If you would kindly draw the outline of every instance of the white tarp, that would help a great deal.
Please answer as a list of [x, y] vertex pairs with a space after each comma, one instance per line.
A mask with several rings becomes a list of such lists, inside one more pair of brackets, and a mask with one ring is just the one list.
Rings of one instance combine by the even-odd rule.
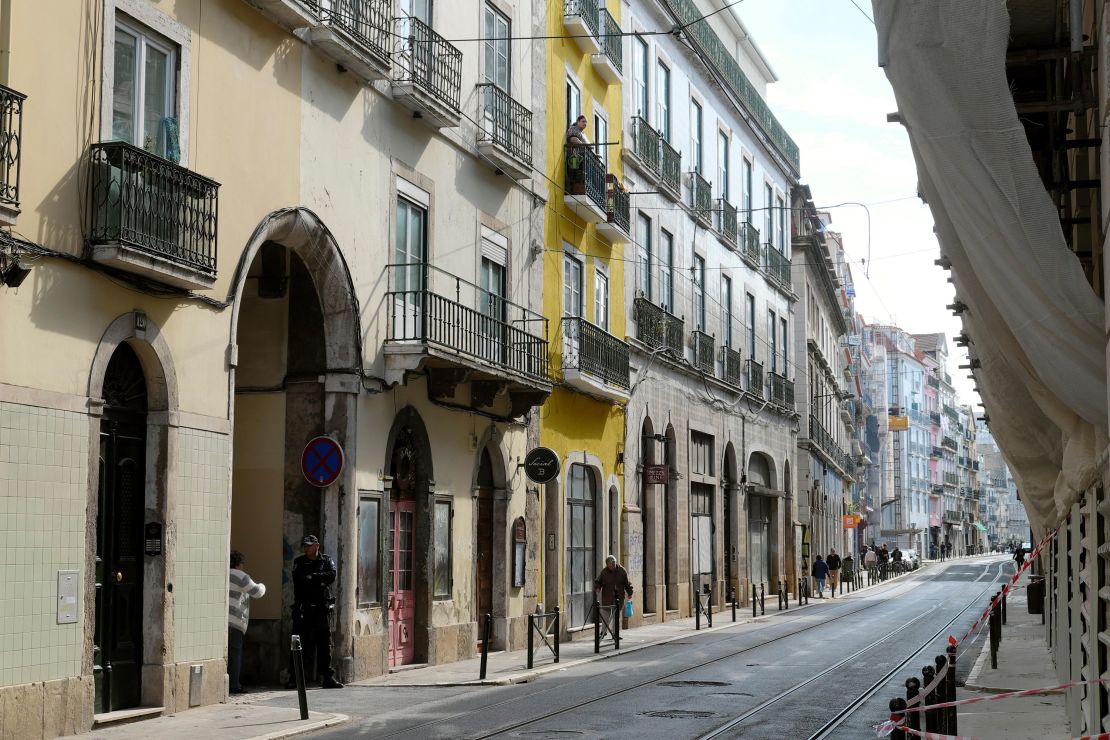
[[1011, 467], [1036, 532], [1054, 524], [1085, 488], [1094, 482], [1106, 442], [1107, 396], [1103, 330], [1104, 306], [1086, 280], [1078, 260], [1066, 245], [1056, 210], [1039, 177], [1009, 89], [1005, 66], [1010, 19], [1005, 0], [873, 0], [879, 43], [879, 57], [894, 90], [900, 114], [911, 141], [922, 188], [933, 213], [942, 252], [949, 258], [959, 299], [969, 306], [962, 318], [982, 367], [977, 375], [992, 432]]

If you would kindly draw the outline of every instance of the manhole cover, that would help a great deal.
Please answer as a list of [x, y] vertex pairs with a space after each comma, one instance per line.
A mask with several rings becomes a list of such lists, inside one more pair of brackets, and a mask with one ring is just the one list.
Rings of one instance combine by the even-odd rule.
[[641, 715], [657, 718], [692, 719], [705, 718], [709, 718], [717, 716], [714, 712], [704, 711], [673, 709], [659, 710], [644, 712]]
[[727, 682], [707, 680], [676, 680], [661, 682], [656, 685], [671, 687], [720, 687], [731, 685]]

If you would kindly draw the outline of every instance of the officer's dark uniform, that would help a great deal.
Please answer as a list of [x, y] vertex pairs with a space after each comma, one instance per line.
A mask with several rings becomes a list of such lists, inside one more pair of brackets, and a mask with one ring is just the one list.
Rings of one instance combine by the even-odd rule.
[[[294, 558], [292, 572], [294, 594], [292, 634], [300, 635], [303, 649], [302, 657], [307, 676], [315, 654], [318, 676], [324, 687], [342, 687], [335, 679], [331, 663], [331, 631], [330, 616], [335, 604], [330, 587], [336, 578], [336, 567], [333, 559], [322, 551], [318, 551], [316, 560], [312, 560], [306, 554]], [[303, 545], [318, 544], [316, 537], [305, 536]], [[292, 682], [294, 674], [291, 665], [290, 678]]]

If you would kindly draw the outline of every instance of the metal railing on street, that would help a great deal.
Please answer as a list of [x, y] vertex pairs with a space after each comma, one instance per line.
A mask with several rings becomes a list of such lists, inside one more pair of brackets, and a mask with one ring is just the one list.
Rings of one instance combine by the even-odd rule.
[[557, 605], [551, 613], [534, 613], [528, 615], [527, 668], [532, 669], [534, 664], [535, 650], [534, 639], [538, 635], [543, 645], [552, 653], [553, 663], [560, 663], [560, 610]]
[[581, 317], [564, 317], [562, 321], [563, 337], [563, 354], [562, 365], [564, 370], [578, 370], [624, 390], [628, 390], [630, 386], [629, 349], [628, 344]]

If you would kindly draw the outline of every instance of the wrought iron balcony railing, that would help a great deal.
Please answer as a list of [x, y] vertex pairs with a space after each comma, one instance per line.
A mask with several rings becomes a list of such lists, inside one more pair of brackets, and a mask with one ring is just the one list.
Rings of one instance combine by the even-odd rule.
[[606, 57], [616, 70], [618, 74], [622, 72], [623, 66], [623, 38], [619, 24], [606, 8], [602, 7], [600, 11], [599, 28], [600, 33], [599, 38], [601, 53]]
[[411, 84], [432, 98], [458, 112], [461, 81], [462, 52], [422, 21], [409, 17], [394, 18], [394, 24], [397, 41], [394, 56], [394, 82], [404, 84]]
[[694, 362], [695, 367], [707, 375], [715, 375], [715, 338], [699, 330], [692, 331], [693, 340]]
[[681, 154], [667, 141], [660, 137], [660, 176], [663, 187], [677, 197], [681, 189]]
[[425, 263], [388, 264], [388, 324], [386, 342], [418, 341], [546, 383], [550, 376], [546, 318], [443, 270]]
[[954, 451], [958, 451], [958, 445], [955, 439], [948, 436], [944, 436], [942, 440], [941, 446], [948, 449]]
[[784, 380], [784, 389], [785, 407], [790, 410], [795, 410], [795, 386], [794, 381], [788, 380]]
[[750, 393], [760, 398], [765, 398], [764, 384], [763, 365], [752, 359], [748, 359], [745, 364], [746, 386], [746, 390]]
[[741, 226], [741, 245], [744, 256], [752, 263], [756, 265], [760, 264], [760, 252], [759, 231], [749, 222], [745, 221]]
[[785, 388], [786, 378], [780, 374], [775, 372], [768, 373], [770, 396], [770, 401], [775, 404], [781, 406], [785, 406], [786, 397]]
[[332, 0], [325, 2], [318, 0], [307, 0], [308, 7], [315, 10], [320, 21], [343, 32], [354, 41], [383, 58], [389, 58], [392, 32], [390, 20], [392, 0]]
[[623, 188], [615, 175], [606, 174], [606, 209], [608, 216], [608, 222], [620, 229], [626, 234], [631, 234], [630, 219], [630, 197], [628, 192]]
[[931, 376], [927, 377], [927, 382], [929, 386], [939, 390], [940, 382], [938, 378]]
[[661, 137], [660, 133], [650, 126], [645, 119], [639, 116], [634, 116], [631, 120], [631, 126], [632, 152], [648, 170], [656, 176], [660, 176], [660, 147]]
[[22, 132], [22, 114], [25, 95], [0, 84], [0, 203], [18, 208], [20, 197], [19, 191], [20, 179]]
[[524, 163], [530, 163], [532, 156], [532, 111], [514, 99], [498, 85], [491, 83], [482, 83], [477, 86], [480, 98], [481, 114], [481, 123], [480, 140], [489, 141], [513, 157]]
[[567, 145], [565, 153], [566, 161], [566, 192], [575, 195], [586, 195], [601, 211], [606, 211], [606, 177], [605, 164], [589, 145]]
[[737, 351], [728, 347], [722, 347], [723, 369], [724, 381], [729, 384], [739, 388], [743, 386], [743, 365], [741, 354]]
[[823, 426], [812, 413], [809, 417], [809, 438], [830, 460], [839, 466], [846, 472], [850, 473], [854, 472], [855, 466], [850, 457], [843, 451], [829, 432]]
[[733, 206], [724, 198], [720, 198], [715, 201], [715, 209], [717, 216], [717, 230], [731, 248], [736, 246], [737, 234], [737, 209]]
[[939, 412], [929, 412], [929, 418], [932, 424], [940, 426], [941, 421], [941, 417]]
[[764, 269], [768, 276], [782, 287], [786, 289], [791, 289], [791, 264], [788, 258], [779, 250], [771, 244], [765, 244], [765, 258]]
[[562, 324], [564, 341], [562, 364], [563, 370], [577, 370], [591, 375], [609, 384], [627, 391], [630, 387], [629, 350], [627, 343], [580, 317], [563, 317]]
[[936, 446], [932, 446], [929, 455], [932, 458], [938, 458], [938, 459], [943, 457], [943, 451], [940, 447]]
[[579, 18], [593, 36], [598, 37], [600, 29], [600, 10], [598, 0], [564, 0], [564, 17], [574, 17]]
[[959, 478], [958, 474], [945, 472], [944, 475], [944, 484], [947, 486], [956, 487], [959, 483]]
[[634, 305], [634, 315], [636, 322], [636, 339], [651, 347], [662, 348], [679, 357], [683, 356], [684, 321], [643, 297], [636, 297]]
[[116, 243], [210, 274], [215, 274], [217, 257], [218, 183], [137, 147], [123, 142], [94, 143], [90, 148], [88, 190], [89, 243], [94, 246]]
[[696, 171], [690, 171], [689, 175], [690, 185], [690, 199], [689, 206], [693, 211], [696, 218], [707, 226], [711, 224], [712, 208], [712, 192], [710, 183], [706, 180]]

